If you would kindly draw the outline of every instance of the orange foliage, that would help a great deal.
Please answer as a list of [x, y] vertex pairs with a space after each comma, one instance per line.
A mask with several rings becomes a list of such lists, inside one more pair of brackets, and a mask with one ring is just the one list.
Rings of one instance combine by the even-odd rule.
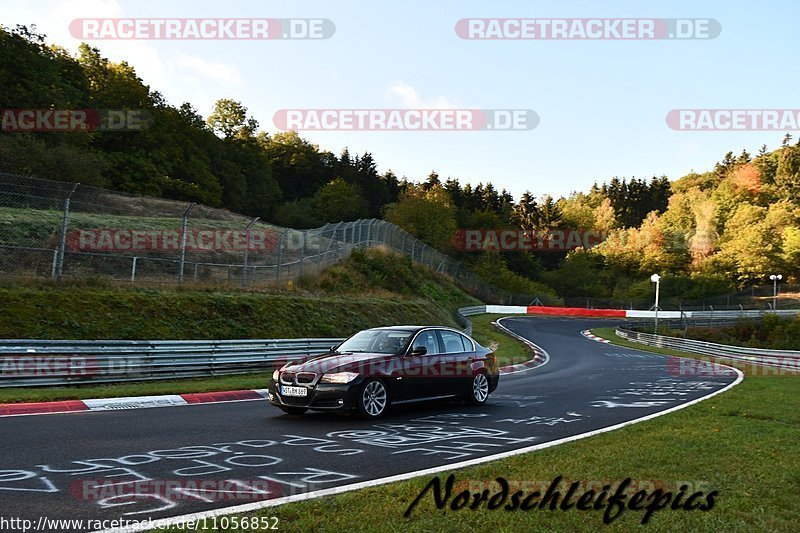
[[737, 192], [745, 192], [753, 196], [759, 194], [762, 186], [761, 179], [761, 175], [759, 170], [753, 163], [747, 163], [737, 166], [732, 172], [731, 177], [734, 188]]

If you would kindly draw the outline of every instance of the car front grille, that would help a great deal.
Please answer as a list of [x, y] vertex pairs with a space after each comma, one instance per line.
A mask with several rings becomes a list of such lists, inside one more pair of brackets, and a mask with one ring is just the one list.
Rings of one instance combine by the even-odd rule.
[[311, 372], [301, 372], [297, 373], [295, 379], [298, 384], [312, 384], [316, 378], [316, 374]]
[[292, 385], [296, 384], [303, 385], [308, 385], [313, 384], [316, 380], [318, 374], [311, 372], [282, 372], [279, 379], [280, 383], [286, 385]]

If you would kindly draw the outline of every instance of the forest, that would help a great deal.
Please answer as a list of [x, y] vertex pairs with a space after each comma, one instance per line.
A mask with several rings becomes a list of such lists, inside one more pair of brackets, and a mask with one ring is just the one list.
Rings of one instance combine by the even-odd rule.
[[[0, 170], [219, 207], [287, 227], [306, 228], [362, 218], [382, 218], [397, 224], [424, 241], [462, 260], [484, 279], [513, 292], [561, 297], [589, 296], [621, 300], [650, 298], [650, 273], [664, 275], [663, 296], [691, 300], [727, 293], [750, 285], [767, 283], [769, 274], [780, 272], [790, 283], [800, 279], [800, 145], [787, 133], [776, 150], [768, 151], [765, 144], [755, 155], [739, 148], [726, 153], [709, 171], [678, 177], [599, 177], [590, 190], [555, 199], [542, 191], [528, 191], [516, 199], [504, 189], [498, 190], [488, 176], [482, 180], [442, 177], [435, 171], [424, 177], [397, 177], [390, 169], [379, 174], [373, 153], [351, 154], [346, 148], [338, 155], [310, 143], [294, 131], [266, 133], [242, 102], [221, 98], [205, 119], [189, 102], [176, 107], [138, 77], [131, 64], [110, 62], [98, 49], [82, 44], [76, 54], [49, 43], [33, 29], [20, 26], [12, 29], [0, 27], [0, 109], [54, 109], [143, 110], [147, 117], [147, 127], [138, 131], [0, 132]], [[455, 246], [454, 237], [460, 229], [515, 228], [538, 233], [564, 228], [601, 231], [608, 238], [593, 248], [543, 252], [495, 251], [466, 252]], [[529, 176], [530, 183], [547, 183], [547, 176]]]

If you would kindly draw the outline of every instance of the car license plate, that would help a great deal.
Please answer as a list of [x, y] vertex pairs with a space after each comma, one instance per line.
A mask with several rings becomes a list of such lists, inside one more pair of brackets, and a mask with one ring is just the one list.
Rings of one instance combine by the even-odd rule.
[[289, 396], [294, 396], [303, 397], [307, 396], [308, 389], [301, 387], [281, 386], [281, 391], [282, 395]]

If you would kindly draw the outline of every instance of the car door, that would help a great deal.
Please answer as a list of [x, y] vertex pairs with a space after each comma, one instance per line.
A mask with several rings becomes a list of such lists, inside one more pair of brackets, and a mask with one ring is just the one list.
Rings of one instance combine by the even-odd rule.
[[440, 329], [438, 332], [443, 349], [441, 369], [443, 386], [452, 394], [459, 394], [465, 391], [471, 384], [471, 365], [473, 354], [471, 353], [472, 343], [455, 331]]
[[[404, 358], [404, 382], [403, 389], [406, 399], [415, 399], [440, 396], [448, 393], [442, 391], [442, 385], [440, 381], [441, 350], [437, 333], [434, 329], [427, 329], [419, 332], [410, 345], [408, 354]], [[412, 355], [413, 350], [420, 347], [426, 348], [426, 353], [422, 355]]]

